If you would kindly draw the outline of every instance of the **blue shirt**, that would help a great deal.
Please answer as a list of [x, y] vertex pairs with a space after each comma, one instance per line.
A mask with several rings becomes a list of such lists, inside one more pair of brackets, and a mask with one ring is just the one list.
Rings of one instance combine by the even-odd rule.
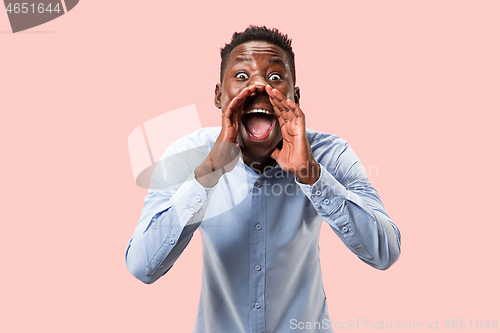
[[302, 184], [292, 175], [285, 172], [276, 164], [268, 169], [260, 176], [239, 159], [235, 168], [221, 177], [217, 185], [207, 190], [194, 178], [194, 170], [207, 156], [220, 132], [220, 128], [205, 128], [178, 140], [167, 149], [154, 172], [139, 222], [126, 250], [126, 264], [131, 273], [144, 283], [152, 283], [168, 271], [187, 245], [197, 229], [201, 232], [203, 248], [203, 270], [201, 295], [194, 332], [212, 333], [263, 332], [289, 332], [297, 328], [300, 332], [334, 332], [328, 312], [319, 263], [319, 234], [322, 221], [328, 223], [333, 231], [358, 258], [377, 269], [386, 269], [398, 259], [400, 251], [400, 233], [387, 214], [375, 189], [370, 183], [361, 163], [346, 141], [336, 136], [307, 130], [307, 135], [315, 158], [322, 168], [319, 180], [313, 186]]

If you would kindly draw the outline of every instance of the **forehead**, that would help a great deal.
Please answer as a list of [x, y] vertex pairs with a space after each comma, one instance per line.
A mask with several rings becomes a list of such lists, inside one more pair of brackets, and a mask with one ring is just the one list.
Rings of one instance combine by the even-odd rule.
[[231, 52], [231, 57], [236, 57], [240, 55], [249, 55], [254, 54], [258, 55], [260, 54], [273, 55], [282, 57], [286, 57], [286, 53], [281, 48], [274, 44], [264, 41], [250, 41], [241, 44], [235, 47]]
[[286, 65], [287, 69], [290, 70], [289, 65], [289, 60], [287, 55], [285, 51], [279, 47], [271, 43], [264, 41], [251, 41], [244, 43], [237, 46], [231, 51], [229, 58], [228, 65], [232, 66], [240, 59], [244, 59], [255, 60], [258, 58], [278, 58], [282, 60]]

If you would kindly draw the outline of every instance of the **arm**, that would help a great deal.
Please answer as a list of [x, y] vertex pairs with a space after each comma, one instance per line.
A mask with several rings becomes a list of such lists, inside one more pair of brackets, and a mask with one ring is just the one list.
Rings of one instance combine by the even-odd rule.
[[324, 160], [328, 169], [316, 161], [306, 134], [305, 123], [305, 115], [296, 103], [286, 98], [278, 91], [268, 86], [267, 91], [282, 129], [283, 145], [281, 150], [276, 149], [271, 155], [278, 163], [283, 170], [295, 175], [297, 183], [312, 202], [318, 214], [327, 222], [346, 245], [363, 261], [379, 269], [387, 269], [398, 259], [400, 252], [400, 237], [399, 230], [390, 220], [376, 191], [370, 183], [360, 162], [350, 147], [346, 144], [338, 151], [331, 147], [322, 147], [320, 161]]
[[[187, 180], [180, 185], [169, 186], [165, 180], [163, 188], [151, 189], [146, 197], [141, 216], [134, 233], [127, 246], [126, 253], [126, 263], [129, 270], [135, 277], [145, 283], [153, 283], [170, 269], [192, 238], [194, 232], [200, 224], [213, 189], [206, 190], [194, 177], [192, 172]], [[156, 175], [158, 170], [163, 170], [160, 163], [155, 170]], [[164, 177], [160, 177], [155, 180], [156, 182]]]
[[126, 251], [126, 263], [129, 270], [135, 277], [145, 283], [152, 283], [161, 277], [169, 270], [188, 244], [202, 220], [211, 195], [214, 188], [223, 174], [230, 171], [236, 166], [240, 153], [236, 141], [241, 114], [245, 99], [257, 89], [254, 85], [242, 90], [229, 104], [222, 116], [222, 129], [215, 143], [209, 152], [203, 147], [204, 143], [197, 140], [182, 139], [169, 147], [155, 169], [151, 179], [150, 191], [146, 198], [141, 217], [133, 235], [128, 244]]
[[334, 231], [350, 250], [366, 263], [378, 269], [387, 269], [399, 258], [400, 250], [400, 234], [398, 229], [388, 216], [375, 188], [369, 182], [364, 169], [354, 152], [346, 143], [342, 148], [340, 155], [334, 156], [331, 152], [324, 155], [322, 159], [327, 167], [321, 165], [321, 175], [317, 182], [312, 185], [297, 183], [313, 204], [318, 214], [331, 226]]

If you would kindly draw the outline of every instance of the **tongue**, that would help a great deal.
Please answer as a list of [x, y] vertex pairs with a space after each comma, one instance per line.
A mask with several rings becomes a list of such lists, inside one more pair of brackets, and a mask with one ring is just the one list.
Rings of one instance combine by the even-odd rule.
[[248, 132], [254, 136], [259, 137], [263, 136], [264, 135], [268, 132], [272, 125], [272, 122], [270, 117], [266, 115], [252, 114], [254, 115], [248, 115], [246, 121], [246, 128]]

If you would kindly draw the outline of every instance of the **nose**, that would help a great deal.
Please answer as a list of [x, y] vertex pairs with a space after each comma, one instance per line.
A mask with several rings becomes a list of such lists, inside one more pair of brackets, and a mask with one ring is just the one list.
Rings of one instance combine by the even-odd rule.
[[254, 96], [258, 94], [265, 93], [266, 93], [265, 88], [269, 84], [265, 78], [261, 76], [256, 75], [252, 77], [248, 84], [250, 85], [254, 85], [256, 86], [256, 90], [255, 92], [250, 95], [253, 96]]

